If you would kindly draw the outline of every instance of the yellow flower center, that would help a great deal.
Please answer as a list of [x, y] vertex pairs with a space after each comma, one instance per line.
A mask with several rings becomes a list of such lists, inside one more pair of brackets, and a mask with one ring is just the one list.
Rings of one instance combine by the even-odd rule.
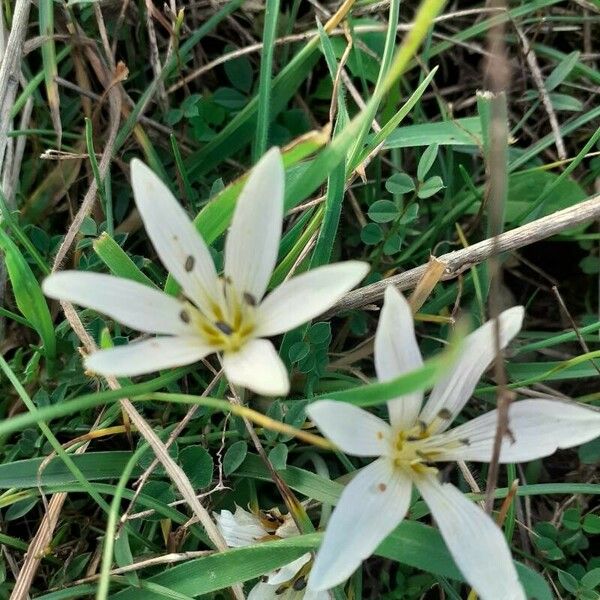
[[238, 351], [252, 336], [255, 329], [255, 308], [258, 301], [248, 292], [238, 293], [230, 282], [223, 282], [223, 297], [219, 300], [211, 299], [207, 301], [210, 307], [209, 315], [197, 310], [190, 304], [181, 312], [180, 317], [185, 323], [192, 322], [203, 339], [217, 351], [232, 352]]
[[431, 465], [439, 455], [441, 451], [430, 446], [425, 443], [430, 436], [426, 423], [419, 422], [416, 426], [407, 431], [399, 431], [393, 439], [392, 457], [396, 468], [407, 470], [411, 470], [417, 473], [433, 472], [437, 472], [437, 469]]

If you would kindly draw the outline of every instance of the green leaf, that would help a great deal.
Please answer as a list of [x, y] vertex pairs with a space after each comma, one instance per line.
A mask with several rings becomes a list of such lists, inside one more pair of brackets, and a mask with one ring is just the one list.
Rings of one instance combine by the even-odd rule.
[[328, 344], [331, 338], [331, 324], [328, 322], [319, 322], [312, 325], [309, 329], [307, 334], [307, 338], [312, 344], [317, 345], [323, 345]]
[[411, 125], [397, 128], [387, 139], [384, 145], [385, 149], [427, 146], [433, 144], [457, 146], [455, 145], [478, 146], [483, 145], [481, 119], [477, 117], [469, 117], [448, 121]]
[[39, 284], [27, 262], [16, 245], [2, 228], [0, 228], [0, 247], [4, 253], [4, 260], [17, 306], [22, 314], [36, 331], [44, 344], [44, 349], [48, 358], [53, 359], [56, 355], [56, 342], [55, 331], [49, 309]]
[[[186, 562], [165, 570], [151, 577], [147, 581], [158, 584], [170, 590], [196, 597], [211, 593], [230, 586], [235, 583], [248, 581], [291, 562], [316, 547], [320, 540], [322, 534], [308, 534], [246, 547], [233, 549]], [[140, 600], [139, 589], [129, 588], [109, 596], [111, 600]], [[146, 590], [143, 595], [144, 600], [165, 600], [164, 596]]]
[[362, 242], [368, 245], [374, 245], [378, 243], [383, 240], [384, 236], [383, 232], [380, 226], [374, 223], [370, 223], [363, 227], [360, 234]]
[[[228, 60], [224, 65], [224, 69], [227, 76], [232, 85], [246, 94], [250, 92], [253, 80], [253, 70], [252, 65], [246, 56], [241, 56], [232, 60]], [[230, 50], [233, 48], [229, 45], [225, 50]]]
[[595, 464], [600, 462], [600, 438], [596, 438], [596, 439], [581, 445], [578, 452], [580, 461], [585, 464]]
[[418, 189], [417, 194], [419, 198], [424, 199], [431, 197], [435, 194], [440, 190], [444, 188], [444, 184], [440, 176], [433, 176], [421, 184]]
[[400, 214], [397, 206], [393, 201], [381, 199], [375, 202], [371, 205], [368, 211], [368, 215], [371, 220], [377, 223], [387, 223], [396, 220]]
[[[44, 458], [35, 458], [0, 464], [0, 489], [21, 488], [19, 489], [36, 488], [40, 482], [46, 486], [74, 482], [74, 476], [60, 459], [55, 458], [43, 466]], [[117, 477], [124, 468], [131, 457], [131, 453], [126, 451], [111, 451], [109, 452], [90, 452], [83, 454], [72, 455], [72, 459], [79, 469], [91, 480], [102, 480]], [[137, 469], [132, 476], [137, 476], [141, 473], [141, 469]], [[38, 479], [38, 468], [40, 474]]]
[[407, 173], [396, 173], [389, 178], [385, 183], [385, 187], [387, 191], [393, 194], [404, 194], [409, 193], [415, 190], [415, 184], [412, 178]]
[[570, 530], [579, 530], [581, 526], [581, 514], [579, 508], [568, 508], [563, 514], [563, 518], [562, 523], [564, 527]]
[[576, 593], [579, 587], [577, 579], [574, 576], [567, 572], [559, 569], [558, 574], [558, 578], [562, 586], [569, 592]]
[[600, 534], [600, 515], [590, 513], [586, 515], [583, 521], [583, 530], [587, 533], [592, 535], [596, 535]]
[[439, 144], [435, 143], [427, 147], [423, 153], [419, 161], [417, 169], [417, 178], [420, 182], [424, 180], [434, 163], [437, 157]]
[[559, 63], [553, 70], [546, 79], [544, 84], [547, 91], [552, 91], [563, 82], [573, 69], [579, 60], [580, 52], [574, 51], [569, 54], [562, 60]]
[[248, 452], [248, 446], [246, 442], [242, 440], [240, 440], [228, 447], [223, 458], [223, 472], [225, 476], [229, 476], [237, 470], [244, 461]]
[[179, 454], [179, 460], [184, 471], [195, 488], [205, 488], [209, 486], [212, 480], [213, 474], [213, 461], [212, 457], [204, 447], [199, 445], [186, 446]]
[[580, 583], [584, 587], [588, 589], [593, 590], [600, 586], [600, 568], [594, 568], [586, 573], [581, 579]]
[[303, 359], [309, 354], [310, 350], [310, 345], [304, 341], [300, 341], [293, 344], [290, 348], [288, 354], [289, 360], [293, 363], [299, 362]]
[[287, 459], [288, 455], [288, 448], [286, 444], [282, 443], [278, 443], [269, 451], [268, 457], [271, 462], [273, 466], [276, 470], [282, 470], [286, 468]]
[[113, 275], [135, 281], [156, 288], [155, 284], [138, 268], [129, 256], [114, 239], [108, 233], [104, 232], [93, 243], [93, 248], [96, 253], [109, 269]]
[[582, 111], [584, 106], [582, 102], [578, 99], [572, 96], [565, 94], [555, 93], [551, 93], [549, 96], [550, 101], [554, 109], [558, 111], [565, 111], [578, 112]]
[[233, 88], [221, 87], [215, 91], [212, 98], [215, 103], [226, 108], [234, 110], [244, 107], [248, 101], [245, 95]]

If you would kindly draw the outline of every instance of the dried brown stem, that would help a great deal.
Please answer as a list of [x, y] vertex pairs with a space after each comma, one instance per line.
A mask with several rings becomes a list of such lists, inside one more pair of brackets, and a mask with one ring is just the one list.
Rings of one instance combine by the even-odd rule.
[[[436, 258], [447, 265], [442, 280], [452, 279], [472, 267], [493, 256], [527, 246], [554, 235], [564, 230], [598, 218], [600, 217], [600, 193], [585, 201], [501, 234], [497, 238], [495, 246], [492, 238], [474, 244], [466, 248], [447, 253]], [[381, 299], [387, 286], [394, 285], [400, 290], [413, 289], [427, 269], [428, 263], [350, 292], [325, 314], [325, 319], [341, 312], [362, 307]]]

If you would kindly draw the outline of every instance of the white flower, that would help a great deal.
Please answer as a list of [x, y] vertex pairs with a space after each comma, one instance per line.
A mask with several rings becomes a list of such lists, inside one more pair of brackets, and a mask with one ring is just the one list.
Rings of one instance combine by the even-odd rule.
[[[352, 455], [379, 458], [359, 472], [345, 488], [329, 523], [309, 579], [309, 587], [318, 590], [326, 590], [344, 581], [402, 521], [409, 507], [413, 483], [429, 507], [450, 552], [465, 578], [483, 600], [526, 600], [517, 576], [505, 538], [493, 520], [450, 483], [439, 483], [435, 466], [439, 462], [460, 460], [486, 462], [491, 459], [497, 420], [495, 410], [450, 430], [446, 430], [468, 400], [482, 374], [494, 357], [494, 322], [489, 321], [466, 338], [464, 348], [453, 369], [436, 384], [426, 404], [422, 407], [423, 393], [413, 393], [388, 402], [390, 424], [370, 413], [350, 404], [325, 400], [310, 405], [306, 410], [320, 430], [345, 452]], [[586, 442], [600, 435], [600, 412], [576, 403], [537, 399], [514, 402], [510, 407], [509, 418], [510, 434], [503, 441], [500, 457], [502, 463], [524, 462], [550, 455], [558, 448], [566, 448]], [[417, 368], [422, 364], [408, 304], [394, 288], [388, 286], [375, 341], [375, 363], [378, 379], [385, 381]], [[523, 307], [513, 307], [499, 316], [500, 344], [503, 349], [521, 328]]]
[[[219, 514], [214, 514], [217, 525], [229, 547], [242, 547], [269, 540], [286, 538], [297, 535], [299, 531], [290, 515], [282, 516], [277, 509], [255, 513], [251, 513], [237, 506], [234, 514], [225, 509]], [[310, 568], [312, 558], [310, 553], [306, 553], [294, 561], [264, 576], [254, 587], [248, 596], [248, 600], [329, 600], [329, 594], [323, 591], [317, 592], [307, 588], [307, 578]]]
[[132, 183], [135, 200], [147, 232], [162, 262], [182, 287], [183, 297], [178, 299], [139, 283], [99, 273], [68, 271], [53, 274], [43, 282], [43, 289], [48, 296], [69, 301], [97, 310], [136, 330], [164, 335], [95, 353], [86, 359], [86, 367], [96, 373], [118, 376], [133, 376], [195, 362], [214, 352], [221, 353], [223, 367], [230, 382], [266, 395], [285, 395], [289, 390], [288, 374], [272, 343], [262, 338], [279, 334], [292, 329], [326, 311], [367, 274], [368, 267], [364, 262], [352, 261], [324, 266], [302, 274], [282, 284], [263, 299], [277, 259], [283, 220], [284, 169], [279, 150], [275, 147], [263, 157], [253, 170], [239, 197], [225, 245], [224, 278], [218, 276], [208, 248], [181, 206], [177, 202], [165, 184], [141, 161], [133, 160], [131, 164]]

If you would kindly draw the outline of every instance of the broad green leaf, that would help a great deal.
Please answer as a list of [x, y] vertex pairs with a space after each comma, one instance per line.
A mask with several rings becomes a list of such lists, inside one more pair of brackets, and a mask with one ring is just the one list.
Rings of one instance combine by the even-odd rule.
[[[50, 461], [41, 469], [45, 458], [35, 458], [0, 464], [0, 489], [19, 488], [17, 489], [36, 488], [40, 482], [45, 486], [64, 484], [74, 482], [75, 478], [66, 465], [57, 457]], [[90, 452], [83, 454], [72, 455], [72, 459], [75, 464], [85, 475], [87, 479], [98, 481], [112, 479], [119, 476], [131, 457], [131, 453], [126, 451], [110, 451], [106, 452]], [[141, 468], [134, 472], [134, 476], [141, 474]]]
[[399, 210], [396, 204], [389, 200], [382, 200], [375, 201], [369, 208], [368, 215], [371, 220], [377, 223], [387, 223], [396, 220], [399, 216]]
[[17, 306], [22, 314], [36, 331], [42, 340], [47, 357], [52, 360], [56, 355], [56, 340], [54, 327], [47, 303], [37, 279], [19, 249], [4, 230], [0, 226], [0, 248], [4, 254], [4, 260]]
[[96, 253], [109, 269], [111, 273], [115, 276], [133, 280], [151, 287], [156, 287], [154, 283], [138, 268], [129, 256], [114, 239], [108, 233], [104, 232], [93, 242], [93, 248]]
[[396, 173], [389, 178], [385, 183], [385, 187], [387, 191], [393, 194], [404, 194], [409, 193], [415, 190], [415, 184], [411, 176], [406, 173]]
[[419, 198], [424, 199], [431, 197], [439, 191], [444, 188], [444, 184], [440, 176], [434, 176], [421, 183], [418, 189], [417, 194]]
[[563, 58], [560, 62], [553, 70], [546, 79], [544, 84], [547, 91], [551, 91], [561, 84], [571, 72], [579, 60], [580, 55], [580, 51], [574, 51]]
[[418, 181], [422, 182], [425, 178], [429, 172], [435, 161], [437, 157], [439, 145], [435, 143], [427, 147], [423, 153], [419, 161], [417, 169], [417, 177]]
[[483, 143], [481, 121], [479, 117], [469, 117], [449, 121], [428, 123], [399, 127], [388, 137], [384, 145], [385, 149], [428, 146], [432, 144], [458, 146], [463, 145], [481, 147]]
[[248, 452], [248, 446], [246, 442], [242, 440], [239, 440], [228, 447], [223, 458], [223, 472], [225, 476], [228, 476], [235, 472], [244, 461]]
[[213, 477], [213, 459], [209, 452], [202, 446], [198, 445], [192, 445], [186, 447], [179, 452], [179, 461], [181, 466], [195, 488], [205, 488], [209, 486]]

